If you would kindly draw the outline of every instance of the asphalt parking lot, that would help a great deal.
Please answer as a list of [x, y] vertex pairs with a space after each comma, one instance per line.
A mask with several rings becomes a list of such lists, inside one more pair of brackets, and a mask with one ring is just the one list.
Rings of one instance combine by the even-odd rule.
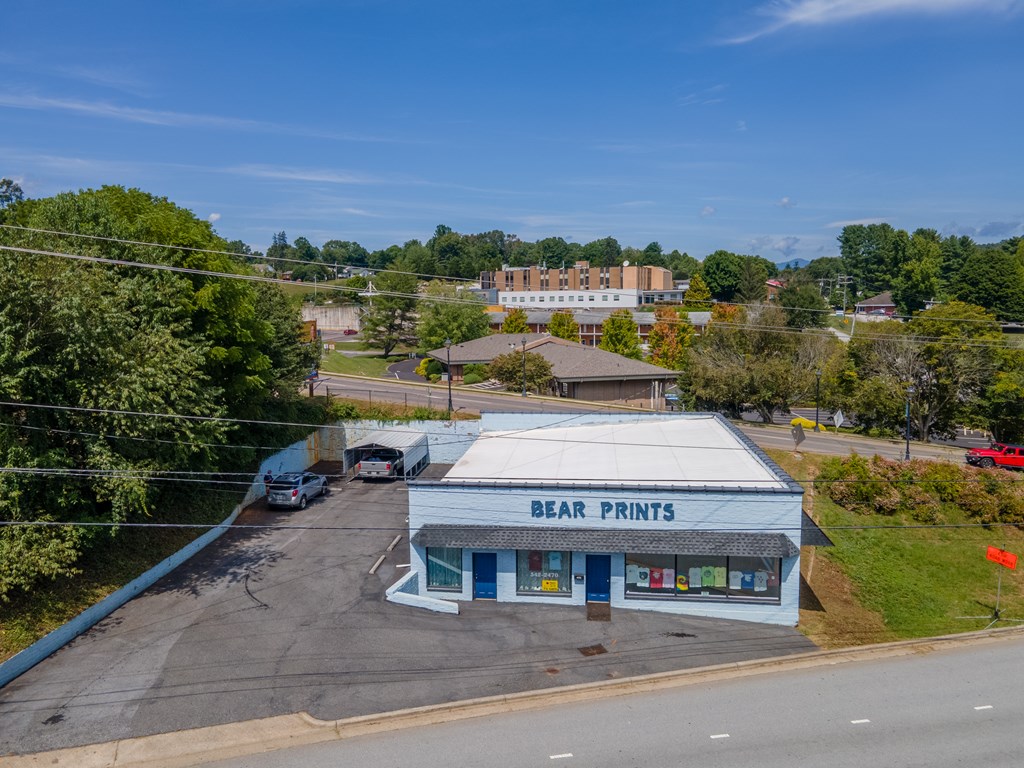
[[[529, 606], [481, 602], [464, 604], [460, 616], [441, 615], [385, 602], [384, 591], [408, 565], [405, 483], [335, 482], [330, 495], [313, 501], [304, 511], [269, 511], [259, 502], [238, 518], [238, 526], [166, 578], [32, 670], [0, 690], [0, 754], [33, 752], [303, 711], [327, 720], [495, 694], [530, 690], [808, 651], [815, 647], [793, 628], [615, 610], [610, 621], [588, 621], [583, 607]], [[368, 570], [399, 534], [402, 538], [374, 575]]]

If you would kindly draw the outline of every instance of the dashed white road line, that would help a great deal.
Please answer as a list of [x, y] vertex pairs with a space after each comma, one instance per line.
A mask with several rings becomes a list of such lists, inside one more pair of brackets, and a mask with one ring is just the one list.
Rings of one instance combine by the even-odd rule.
[[856, 720], [850, 720], [851, 724], [862, 724], [868, 723], [872, 722], [868, 719], [858, 719]]
[[719, 739], [728, 738], [731, 736], [727, 733], [722, 733], [724, 734], [714, 734], [709, 737], [712, 739]]
[[976, 706], [975, 705], [974, 710], [986, 710], [993, 709], [993, 705], [982, 705], [980, 706]]
[[563, 754], [551, 755], [550, 754], [549, 759], [553, 760], [573, 757], [573, 753], [561, 753]]

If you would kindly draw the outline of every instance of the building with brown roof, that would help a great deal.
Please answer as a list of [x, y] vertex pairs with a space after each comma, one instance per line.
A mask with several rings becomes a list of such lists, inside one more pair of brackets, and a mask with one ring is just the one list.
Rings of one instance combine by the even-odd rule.
[[452, 383], [462, 382], [466, 364], [489, 364], [494, 358], [512, 351], [539, 354], [550, 363], [554, 380], [554, 394], [562, 397], [604, 402], [630, 402], [655, 407], [663, 402], [665, 389], [678, 377], [679, 373], [613, 353], [543, 334], [529, 333], [525, 334], [496, 334], [434, 350], [426, 354], [444, 364], [449, 364]]

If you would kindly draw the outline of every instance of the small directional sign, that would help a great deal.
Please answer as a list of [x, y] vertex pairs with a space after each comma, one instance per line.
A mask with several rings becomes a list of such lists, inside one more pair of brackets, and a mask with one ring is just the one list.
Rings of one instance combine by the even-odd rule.
[[795, 424], [791, 429], [791, 434], [794, 440], [795, 448], [796, 448], [804, 441], [805, 437], [804, 430], [800, 424]]
[[986, 558], [991, 561], [995, 562], [1010, 569], [1015, 569], [1017, 562], [1017, 555], [1004, 550], [999, 549], [995, 547], [989, 546], [987, 550]]
[[837, 429], [843, 425], [844, 421], [844, 415], [841, 410], [837, 410], [833, 417], [834, 424]]

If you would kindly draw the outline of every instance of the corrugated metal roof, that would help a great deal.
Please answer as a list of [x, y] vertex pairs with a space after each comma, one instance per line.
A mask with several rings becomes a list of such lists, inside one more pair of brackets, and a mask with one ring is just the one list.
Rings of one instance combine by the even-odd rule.
[[348, 448], [381, 447], [403, 450], [417, 444], [426, 438], [426, 434], [409, 430], [397, 430], [393, 431], [376, 431]]
[[645, 531], [641, 530], [564, 528], [533, 526], [476, 526], [429, 524], [419, 529], [411, 538], [415, 546], [513, 550], [524, 549], [585, 551], [594, 552], [628, 552], [650, 554], [676, 554], [728, 556], [794, 557], [800, 550], [789, 537], [781, 533], [768, 533], [679, 530]]

